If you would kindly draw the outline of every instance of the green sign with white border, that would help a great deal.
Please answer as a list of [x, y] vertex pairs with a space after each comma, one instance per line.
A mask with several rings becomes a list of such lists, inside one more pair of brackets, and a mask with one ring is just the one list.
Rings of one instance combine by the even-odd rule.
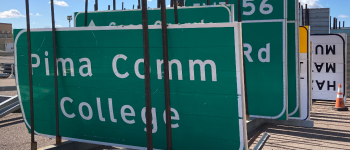
[[[146, 148], [144, 82], [143, 75], [143, 64], [142, 26], [131, 26], [119, 27], [58, 28], [56, 32], [58, 73], [59, 120], [60, 134], [63, 139], [75, 141], [140, 149]], [[243, 60], [240, 23], [217, 24], [168, 25], [169, 60], [171, 65], [170, 78], [173, 149], [246, 149], [247, 145], [244, 94], [242, 64]], [[52, 33], [50, 29], [31, 29], [32, 42], [34, 114], [35, 134], [50, 137], [55, 136], [54, 72], [52, 56]], [[166, 149], [166, 132], [164, 118], [165, 103], [164, 96], [164, 88], [162, 76], [162, 63], [161, 26], [149, 26], [152, 104], [153, 146], [158, 149]], [[15, 44], [15, 57], [16, 81], [21, 108], [26, 126], [30, 129], [29, 90], [27, 46], [27, 34], [25, 30], [14, 30]], [[115, 35], [128, 35], [123, 37]]]
[[[232, 11], [233, 13], [233, 6], [218, 5], [213, 7], [200, 6], [196, 7], [178, 7], [178, 24], [199, 23], [215, 23], [232, 22], [233, 18]], [[96, 11], [88, 12], [87, 19], [88, 26], [116, 26], [125, 25], [123, 26], [132, 25], [138, 25], [142, 24], [142, 13], [140, 9], [135, 9], [133, 10], [126, 10], [104, 11]], [[161, 24], [161, 12], [159, 8], [148, 9], [148, 21], [149, 25], [157, 25]], [[76, 27], [84, 27], [85, 19], [85, 12], [75, 12], [74, 23]], [[173, 8], [168, 7], [166, 11], [167, 17], [167, 24], [175, 24], [174, 12]]]
[[[280, 18], [281, 19], [274, 18], [274, 20], [247, 20], [243, 21], [243, 39], [244, 45], [251, 45], [253, 53], [249, 57], [255, 58], [255, 61], [248, 60], [248, 55], [245, 56], [246, 64], [250, 63], [253, 65], [246, 65], [247, 76], [248, 102], [249, 114], [253, 117], [287, 120], [286, 111], [287, 113], [287, 77], [285, 76], [287, 68], [286, 63], [287, 48], [286, 45], [286, 19]], [[214, 23], [229, 22], [237, 19], [227, 16], [235, 16], [228, 14], [226, 10], [232, 10], [228, 13], [233, 13], [232, 8], [234, 6], [216, 5], [213, 6], [179, 7], [179, 23], [198, 22], [198, 20], [203, 20]], [[118, 26], [128, 24], [139, 24], [138, 20], [131, 18], [141, 18], [141, 10], [129, 10], [125, 11], [97, 11], [88, 13], [88, 24], [92, 19], [95, 26], [107, 26], [114, 21], [119, 20], [119, 22], [113, 25]], [[160, 9], [148, 10], [150, 25], [160, 20]], [[77, 12], [75, 16], [76, 20], [76, 25], [79, 27], [84, 25], [84, 12]], [[173, 9], [169, 8], [167, 11], [167, 20], [168, 22], [173, 20]], [[265, 81], [269, 81], [269, 85], [277, 92], [259, 85], [264, 85]], [[127, 20], [118, 18], [124, 18], [123, 16], [130, 16], [131, 12], [133, 14], [138, 14], [138, 16], [131, 17]], [[276, 72], [281, 72], [270, 76], [264, 75], [267, 71], [271, 73]], [[283, 1], [282, 3], [276, 3], [282, 6], [272, 6], [278, 8], [285, 7]], [[267, 50], [272, 61], [266, 59]], [[255, 91], [259, 93], [263, 93], [263, 96], [257, 97]], [[256, 72], [256, 70], [260, 70], [264, 68], [264, 72]], [[272, 106], [277, 109], [265, 109]], [[264, 55], [265, 60], [258, 58]], [[258, 40], [256, 37], [265, 37]], [[265, 43], [261, 45], [260, 41], [264, 41]], [[256, 78], [257, 73], [261, 78]], [[279, 82], [275, 79], [278, 75]], [[265, 30], [260, 30], [262, 26]], [[244, 49], [248, 50], [249, 46]], [[152, 13], [156, 11], [159, 13]], [[134, 22], [130, 20], [135, 20]]]

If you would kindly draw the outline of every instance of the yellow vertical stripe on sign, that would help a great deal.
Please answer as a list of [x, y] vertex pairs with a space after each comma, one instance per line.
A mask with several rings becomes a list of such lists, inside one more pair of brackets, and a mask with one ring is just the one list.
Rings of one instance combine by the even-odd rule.
[[300, 31], [299, 35], [300, 45], [299, 44], [300, 48], [300, 53], [307, 53], [308, 47], [308, 28], [310, 27], [306, 26], [301, 26], [303, 27], [299, 27], [299, 33]]

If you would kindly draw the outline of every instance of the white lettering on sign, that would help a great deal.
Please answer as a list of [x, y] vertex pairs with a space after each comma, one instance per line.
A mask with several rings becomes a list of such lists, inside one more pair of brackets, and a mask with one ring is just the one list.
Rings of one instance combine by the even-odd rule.
[[201, 79], [201, 81], [205, 81], [206, 80], [205, 73], [205, 65], [209, 64], [211, 67], [212, 77], [212, 81], [217, 81], [216, 72], [216, 66], [214, 62], [215, 61], [209, 60], [205, 60], [204, 62], [200, 60], [194, 60], [196, 61], [190, 60], [189, 60], [190, 76], [190, 80], [195, 80], [194, 77], [194, 67], [197, 63], [200, 67]]
[[138, 59], [135, 63], [134, 67], [135, 73], [138, 78], [143, 79], [145, 78], [145, 76], [140, 74], [139, 71], [139, 65], [140, 63], [144, 63], [144, 59]]
[[[171, 112], [175, 113], [174, 114], [174, 116], [171, 116], [171, 119], [174, 120], [179, 120], [180, 119], [179, 116], [178, 112], [173, 108], [171, 108]], [[179, 127], [178, 123], [174, 124], [171, 124], [171, 128], [178, 128]], [[166, 124], [166, 111], [164, 111], [163, 116], [164, 121]]]
[[[151, 109], [152, 119], [152, 124], [153, 126], [152, 133], [156, 133], [157, 131], [157, 122], [156, 113], [156, 109], [154, 108]], [[146, 118], [145, 114], [146, 110], [146, 107], [144, 107], [141, 111], [142, 120], [146, 125]], [[147, 132], [147, 128], [145, 126], [144, 131]]]
[[[267, 43], [266, 46], [266, 48], [260, 48], [258, 52], [258, 58], [260, 62], [270, 62], [270, 43]], [[253, 62], [253, 60], [251, 56], [251, 54], [253, 50], [252, 46], [250, 44], [246, 43], [243, 44], [243, 46], [247, 49], [244, 52], [244, 54], [248, 60], [249, 62]], [[264, 57], [263, 58], [263, 53], [266, 56]]]
[[[66, 70], [67, 72], [66, 63], [69, 62], [70, 69], [71, 75], [72, 76], [74, 76], [74, 65], [72, 59], [70, 58], [62, 59], [64, 58], [58, 58], [57, 61], [57, 68], [60, 61], [62, 64], [62, 68], [63, 76], [66, 76]], [[58, 70], [57, 72], [57, 76], [59, 74]]]
[[[82, 118], [86, 120], [90, 120], [93, 116], [92, 108], [91, 107], [88, 103], [84, 102], [83, 102], [79, 104], [79, 112]], [[88, 116], [85, 116], [83, 112], [83, 106], [86, 106], [88, 110]]]
[[[48, 58], [45, 58], [45, 65], [46, 75], [49, 76], [50, 75], [49, 72], [49, 63]], [[45, 52], [45, 56], [48, 56], [48, 52], [46, 50]]]
[[105, 119], [102, 114], [101, 107], [101, 105], [100, 98], [97, 98], [97, 103], [98, 113], [100, 121], [103, 121], [104, 123]]
[[108, 99], [109, 106], [110, 118], [112, 122], [117, 122], [117, 121], [114, 117], [113, 109], [112, 100], [113, 99], [109, 98]]
[[[135, 112], [133, 108], [129, 105], [124, 105], [121, 109], [121, 116], [124, 121], [129, 124], [133, 124], [135, 123], [134, 119], [130, 120], [126, 119], [126, 116], [135, 116]], [[128, 109], [130, 110], [130, 113], [126, 113], [125, 110]]]
[[[85, 65], [83, 65], [79, 68], [79, 72], [82, 77], [90, 76], [91, 78], [92, 74], [91, 67], [91, 63], [89, 59], [87, 58], [82, 58], [78, 60], [80, 61], [78, 62], [82, 62], [84, 61], [88, 64]], [[87, 73], [85, 73], [83, 72], [84, 68], [87, 68]]]
[[243, 7], [246, 8], [250, 7], [251, 10], [249, 11], [243, 11], [243, 15], [248, 15], [248, 16], [253, 14], [255, 11], [255, 6], [252, 2], [251, 4], [250, 1], [255, 1], [253, 0], [243, 0]]
[[[65, 58], [67, 59], [61, 58], [57, 58], [57, 75], [59, 75], [59, 72], [58, 65], [60, 61], [62, 65], [62, 70], [63, 76], [67, 76], [67, 70], [70, 70], [71, 74], [71, 76], [75, 76], [74, 71], [74, 64], [72, 59], [70, 58]], [[79, 71], [80, 75], [83, 77], [90, 76], [90, 77], [92, 76], [91, 65], [91, 61], [87, 58], [83, 58], [79, 59], [79, 61], [80, 63], [84, 61], [86, 62], [86, 65], [84, 65], [80, 66]], [[49, 62], [48, 58], [45, 57], [45, 68], [46, 76], [48, 76], [50, 75], [49, 70]], [[32, 57], [36, 58], [37, 62], [36, 64], [32, 64], [33, 67], [39, 67], [40, 63], [40, 57], [36, 54], [32, 54]], [[71, 68], [67, 69], [66, 65], [68, 61], [69, 65], [69, 66]], [[84, 68], [88, 69], [86, 73], [83, 72]], [[46, 50], [45, 52], [45, 56], [48, 56], [48, 52]]]
[[70, 114], [68, 114], [65, 110], [64, 103], [65, 101], [69, 101], [71, 104], [73, 101], [71, 98], [67, 97], [63, 97], [61, 100], [60, 104], [62, 113], [68, 118], [74, 118], [75, 116], [75, 114], [74, 113]]
[[121, 78], [125, 78], [129, 76], [129, 73], [127, 72], [123, 73], [125, 74], [120, 74], [117, 69], [117, 60], [121, 58], [125, 60], [125, 62], [127, 58], [126, 56], [122, 54], [120, 54], [116, 55], [113, 59], [112, 66], [114, 72], [117, 77]]
[[[330, 52], [332, 54], [335, 55], [335, 50], [336, 52], [335, 45], [326, 45], [326, 55], [329, 55]], [[324, 56], [324, 47], [321, 45], [317, 45], [315, 50], [315, 54], [318, 55], [319, 55], [320, 52], [322, 56], [323, 54]]]
[[[169, 61], [169, 79], [172, 80], [172, 64], [176, 64], [177, 68], [178, 76], [178, 80], [182, 80], [182, 66], [180, 61], [176, 59], [172, 59], [174, 60]], [[162, 79], [162, 76], [163, 72], [161, 67], [163, 63], [163, 60], [161, 60], [157, 59], [157, 69], [158, 79]]]
[[[123, 105], [120, 110], [120, 114], [123, 121], [128, 124], [132, 124], [136, 123], [135, 119], [129, 117], [133, 117], [137, 116], [132, 106], [128, 105]], [[85, 120], [91, 120], [93, 116], [93, 111], [91, 106], [86, 102], [81, 102], [78, 107], [79, 113], [81, 117]], [[73, 113], [69, 114], [66, 112], [65, 105], [74, 106], [73, 104], [73, 100], [69, 97], [63, 97], [60, 102], [60, 104], [61, 110], [65, 117], [70, 118], [75, 118], [76, 115]], [[156, 133], [158, 128], [157, 123], [156, 108], [152, 108], [151, 110], [152, 118], [152, 124], [153, 126], [152, 133]], [[102, 106], [101, 99], [98, 97], [96, 98], [99, 120], [103, 122], [107, 122], [106, 121], [102, 114]], [[117, 123], [117, 121], [114, 117], [112, 101], [112, 98], [108, 98], [109, 111], [110, 115], [111, 122], [116, 123]], [[177, 110], [173, 108], [171, 108], [171, 112], [173, 112], [174, 116], [171, 116], [171, 120], [180, 120], [180, 118], [179, 114]], [[146, 124], [146, 117], [145, 115], [146, 109], [144, 106], [141, 111], [141, 118], [144, 124]], [[179, 128], [179, 123], [170, 124], [172, 128]], [[164, 111], [163, 115], [164, 123], [166, 123], [166, 112]], [[88, 113], [88, 115], [84, 114], [83, 109], [86, 109], [87, 107]], [[71, 104], [64, 103], [67, 101], [71, 103]], [[146, 131], [146, 128], [144, 128], [144, 131]]]
[[[211, 65], [212, 81], [217, 81], [216, 66], [215, 62], [211, 60], [205, 60], [204, 62], [201, 60], [189, 60], [190, 76], [190, 80], [195, 80], [194, 77], [194, 67], [197, 63], [199, 65], [200, 69], [201, 81], [206, 81], [205, 68], [206, 65]], [[120, 74], [118, 71], [117, 66], [117, 60], [120, 58], [126, 60], [127, 58], [128, 57], [122, 54], [119, 54], [114, 57], [112, 64], [113, 70], [116, 76], [120, 78], [125, 78], [129, 76], [128, 71], [124, 74]], [[182, 71], [182, 65], [180, 61], [176, 59], [172, 59], [174, 60], [169, 61], [169, 79], [172, 80], [172, 70], [171, 68], [175, 63], [177, 67], [178, 79], [179, 80], [183, 80]], [[144, 79], [144, 75], [141, 75], [139, 71], [139, 65], [144, 62], [144, 58], [139, 58], [141, 59], [137, 59], [134, 65], [134, 70], [137, 77], [141, 79]], [[158, 79], [162, 80], [162, 75], [163, 73], [162, 68], [163, 60], [157, 59], [157, 73]]]

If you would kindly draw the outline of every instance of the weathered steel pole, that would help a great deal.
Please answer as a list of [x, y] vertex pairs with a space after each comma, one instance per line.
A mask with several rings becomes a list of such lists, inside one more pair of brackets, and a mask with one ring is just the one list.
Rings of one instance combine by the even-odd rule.
[[[171, 110], [170, 101], [170, 93], [169, 74], [169, 67], [168, 52], [168, 48], [167, 29], [166, 11], [166, 7], [165, 0], [160, 0], [161, 6], [162, 33], [163, 54], [163, 58], [164, 78], [164, 82], [165, 98], [166, 118], [166, 123], [167, 143], [167, 150], [172, 150], [172, 144], [171, 125], [171, 113], [170, 108]], [[174, 0], [174, 5], [176, 8], [176, 0]]]
[[147, 6], [147, 0], [142, 0], [142, 20], [143, 34], [143, 38], [144, 58], [144, 64], [145, 84], [145, 91], [146, 111], [146, 121], [147, 141], [147, 149], [149, 150], [153, 150], [152, 130], [152, 121], [151, 106], [151, 102], [150, 75], [150, 68], [149, 49], [149, 40], [148, 25]]
[[27, 38], [28, 60], [28, 64], [29, 82], [29, 90], [30, 108], [30, 122], [31, 140], [31, 150], [36, 150], [37, 148], [37, 143], [35, 142], [34, 131], [35, 130], [34, 125], [34, 116], [33, 91], [32, 72], [31, 49], [31, 45], [30, 26], [30, 21], [29, 4], [29, 0], [25, 0], [26, 4], [26, 14], [27, 32]]
[[87, 26], [87, 17], [88, 13], [87, 15], [88, 9], [88, 0], [85, 0], [85, 23], [84, 24], [86, 28]]
[[175, 24], [178, 24], [178, 15], [177, 4], [178, 6], [177, 0], [174, 0], [174, 10], [175, 20]]
[[54, 74], [55, 92], [55, 101], [56, 125], [56, 145], [60, 145], [62, 141], [61, 137], [59, 133], [59, 109], [58, 104], [59, 106], [58, 97], [58, 89], [57, 74], [57, 70], [56, 51], [56, 38], [55, 34], [56, 32], [55, 23], [54, 6], [54, 2], [55, 1], [51, 0], [51, 11], [52, 25], [52, 29], [53, 47], [53, 56], [54, 70]]

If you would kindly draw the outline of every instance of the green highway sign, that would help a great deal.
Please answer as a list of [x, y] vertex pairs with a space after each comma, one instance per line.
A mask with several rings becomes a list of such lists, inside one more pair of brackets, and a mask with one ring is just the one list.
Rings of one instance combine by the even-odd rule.
[[286, 112], [287, 108], [286, 93], [287, 84], [285, 75], [286, 71], [286, 49], [285, 34], [284, 30], [286, 29], [285, 22], [260, 22], [256, 23], [243, 23], [243, 29], [242, 27], [245, 61], [246, 83], [248, 99], [248, 110], [251, 117], [286, 120], [287, 118]]
[[[143, 65], [143, 41], [142, 26], [133, 26], [70, 28], [56, 28], [58, 73], [59, 125], [61, 138], [68, 140], [138, 149], [144, 149], [147, 145], [147, 139], [145, 129], [145, 105]], [[242, 66], [243, 60], [240, 23], [223, 23], [221, 24], [203, 24], [169, 25], [168, 30], [170, 81], [172, 141], [174, 149], [248, 149], [247, 142], [243, 78]], [[55, 120], [54, 77], [52, 38], [52, 30], [48, 29], [32, 29], [31, 34], [33, 77], [34, 114], [35, 134], [50, 137], [55, 136]], [[152, 120], [153, 146], [157, 149], [166, 149], [165, 104], [162, 59], [162, 34], [160, 25], [149, 25], [152, 110]], [[15, 44], [15, 57], [16, 81], [21, 108], [26, 126], [30, 129], [29, 85], [27, 51], [27, 34], [25, 30], [14, 30]], [[272, 48], [283, 48], [279, 45], [260, 42], [265, 54], [270, 45], [272, 54]], [[276, 26], [279, 31], [281, 25], [277, 23]], [[276, 63], [277, 69], [281, 66]], [[263, 55], [264, 60], [268, 59]], [[277, 53], [272, 55], [281, 55]]]
[[[282, 19], [286, 18], [284, 15], [285, 8], [286, 4], [286, 0], [241, 0], [241, 7], [242, 21], [247, 20], [265, 20]], [[208, 2], [205, 0], [185, 0], [185, 6], [205, 6]], [[225, 4], [225, 0], [210, 0], [210, 5], [218, 5]], [[232, 4], [235, 6], [234, 10], [238, 10], [238, 0], [228, 0], [228, 4]], [[237, 18], [238, 14], [239, 13], [235, 13], [235, 18]]]
[[299, 52], [300, 54], [299, 47], [299, 23], [298, 19], [299, 13], [298, 4], [298, 0], [288, 0], [288, 9], [287, 18], [288, 22], [287, 29], [288, 43], [287, 41], [288, 49], [288, 55], [287, 53], [288, 59], [288, 112], [288, 116], [292, 118], [296, 117], [300, 117], [300, 106], [301, 108], [300, 99], [300, 94], [299, 67]]
[[[195, 7], [178, 7], [178, 21], [180, 24], [195, 23], [215, 23], [230, 22], [234, 19], [231, 15], [233, 11], [231, 6], [217, 5], [218, 6], [210, 7], [203, 6]], [[135, 9], [133, 10], [128, 10], [106, 11], [96, 11], [88, 12], [87, 21], [89, 26], [109, 26], [132, 25], [138, 25], [142, 24], [142, 13], [140, 9]], [[160, 9], [156, 8], [154, 9], [148, 10], [148, 19], [149, 25], [157, 25], [161, 24], [161, 16]], [[76, 12], [74, 20], [75, 20], [75, 27], [83, 27], [85, 22], [85, 12]], [[175, 24], [174, 13], [173, 8], [168, 8], [166, 12], [167, 16], [167, 24]]]
[[[287, 77], [285, 76], [287, 68], [286, 63], [287, 48], [286, 45], [286, 19], [281, 19], [277, 20], [247, 20], [242, 23], [244, 49], [246, 54], [245, 56], [247, 88], [249, 114], [255, 117], [286, 120], [287, 118]], [[215, 23], [230, 22], [230, 15], [227, 10], [231, 10], [230, 13], [233, 13], [230, 6], [220, 5], [214, 5], [216, 6], [182, 7], [178, 10], [179, 14], [179, 23], [198, 22], [198, 20], [204, 20]], [[109, 26], [110, 22], [115, 22], [117, 26], [128, 24], [140, 24], [139, 19], [131, 19], [134, 18], [141, 18], [140, 10], [128, 10], [126, 11], [97, 11], [88, 13], [88, 22], [94, 21], [95, 26]], [[157, 21], [160, 20], [159, 9], [152, 10], [148, 10], [149, 18], [149, 24], [153, 24]], [[76, 26], [79, 27], [83, 26], [84, 22], [84, 12], [77, 12], [75, 16], [76, 20]], [[173, 9], [168, 9], [167, 14], [169, 18], [167, 20], [173, 21]], [[139, 15], [125, 19], [122, 14], [126, 16], [135, 12]], [[267, 81], [273, 87], [273, 90], [260, 85], [266, 85]], [[270, 76], [266, 74], [266, 72], [275, 73], [274, 75]], [[262, 93], [263, 96], [257, 96], [255, 92]], [[267, 109], [265, 109], [273, 105], [275, 109]], [[158, 13], [150, 13], [153, 11], [158, 11]], [[279, 7], [283, 7], [283, 3]]]

